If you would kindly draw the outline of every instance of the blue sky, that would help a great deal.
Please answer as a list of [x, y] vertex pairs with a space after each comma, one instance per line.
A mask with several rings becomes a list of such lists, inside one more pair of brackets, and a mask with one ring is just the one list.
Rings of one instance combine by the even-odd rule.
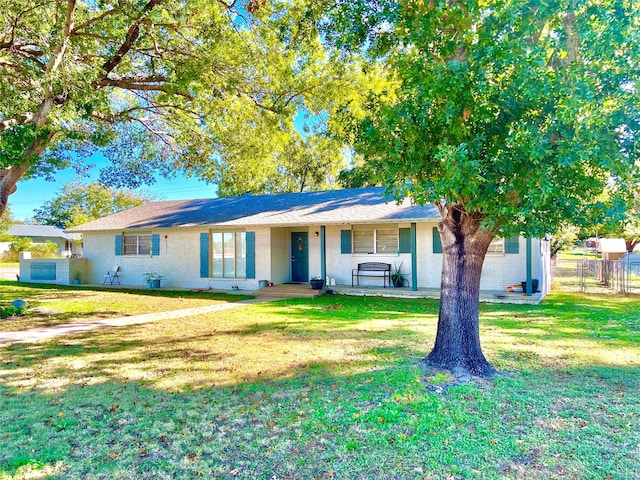
[[[73, 170], [65, 170], [57, 173], [55, 182], [48, 182], [41, 178], [29, 180], [23, 180], [18, 183], [18, 189], [9, 199], [9, 207], [15, 220], [22, 221], [32, 217], [34, 210], [42, 206], [45, 201], [53, 199], [57, 191], [77, 176]], [[141, 190], [158, 195], [160, 200], [172, 200], [196, 198], [208, 198], [216, 196], [216, 190], [215, 186], [193, 178], [189, 179], [180, 176], [170, 180], [159, 177], [154, 185], [145, 187]], [[88, 183], [98, 175], [99, 165], [91, 171], [92, 176], [80, 179]]]

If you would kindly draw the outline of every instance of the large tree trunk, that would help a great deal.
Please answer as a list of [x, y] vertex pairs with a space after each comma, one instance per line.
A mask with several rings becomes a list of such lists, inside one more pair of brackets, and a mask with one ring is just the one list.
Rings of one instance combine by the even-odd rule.
[[481, 272], [487, 250], [493, 238], [491, 232], [480, 230], [480, 215], [469, 215], [458, 205], [447, 205], [442, 208], [443, 218], [438, 227], [440, 232], [443, 250], [443, 261], [439, 317], [435, 345], [432, 351], [423, 361], [428, 366], [449, 370], [455, 377], [484, 376], [491, 376], [496, 371], [485, 358], [481, 350], [479, 332], [479, 296]]

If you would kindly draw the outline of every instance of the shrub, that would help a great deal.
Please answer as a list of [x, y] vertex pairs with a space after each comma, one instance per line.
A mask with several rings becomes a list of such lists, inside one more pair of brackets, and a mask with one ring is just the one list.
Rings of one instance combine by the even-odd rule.
[[32, 243], [32, 239], [23, 237], [13, 237], [9, 249], [2, 257], [3, 261], [10, 262], [15, 262], [19, 261], [19, 252], [24, 251], [30, 251], [32, 254], [32, 258], [49, 258], [57, 256], [58, 251], [58, 247], [54, 242], [46, 241], [43, 243]]
[[58, 247], [55, 243], [50, 241], [47, 241], [43, 243], [36, 243], [32, 244], [30, 250], [33, 258], [48, 258], [57, 256], [58, 252]]

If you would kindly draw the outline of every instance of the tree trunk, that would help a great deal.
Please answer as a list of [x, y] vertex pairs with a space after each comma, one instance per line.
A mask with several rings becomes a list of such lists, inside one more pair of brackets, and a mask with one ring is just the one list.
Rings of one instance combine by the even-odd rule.
[[480, 376], [489, 376], [495, 373], [495, 369], [488, 363], [481, 350], [479, 332], [479, 296], [481, 272], [487, 250], [493, 238], [491, 232], [480, 230], [480, 214], [472, 215], [465, 213], [459, 205], [447, 205], [442, 208], [443, 218], [438, 227], [440, 232], [443, 250], [443, 260], [439, 317], [435, 345], [430, 354], [424, 359], [424, 363], [428, 366], [451, 371], [454, 376], [467, 378], [471, 375]]
[[24, 155], [24, 164], [17, 166], [12, 166], [8, 168], [0, 170], [0, 216], [2, 216], [8, 207], [9, 200], [9, 196], [13, 194], [17, 189], [17, 182], [21, 179], [43, 151], [49, 146], [54, 136], [54, 132], [49, 132], [48, 134], [33, 141], [33, 142], [26, 151]]

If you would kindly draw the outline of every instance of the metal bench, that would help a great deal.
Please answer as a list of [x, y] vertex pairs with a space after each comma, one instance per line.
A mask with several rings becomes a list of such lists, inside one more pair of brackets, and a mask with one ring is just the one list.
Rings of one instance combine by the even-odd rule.
[[[354, 278], [356, 281], [358, 287], [359, 285], [359, 279], [361, 276], [370, 277], [379, 277], [383, 278], [383, 287], [385, 288], [390, 285], [391, 264], [379, 262], [368, 262], [364, 263], [359, 263], [357, 269], [352, 269], [352, 286], [354, 286]], [[380, 275], [376, 274], [376, 272], [383, 273]]]

